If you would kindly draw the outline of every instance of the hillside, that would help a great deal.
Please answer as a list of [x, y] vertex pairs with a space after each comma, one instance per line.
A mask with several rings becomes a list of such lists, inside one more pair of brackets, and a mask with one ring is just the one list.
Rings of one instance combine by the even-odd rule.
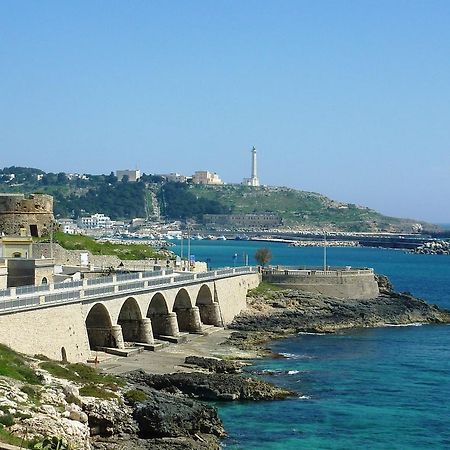
[[118, 181], [114, 174], [104, 175], [46, 173], [38, 169], [18, 167], [10, 167], [0, 170], [0, 192], [43, 192], [54, 196], [54, 210], [57, 217], [78, 217], [86, 214], [103, 213], [115, 220], [158, 216], [160, 211], [162, 216], [170, 220], [180, 220], [193, 219], [201, 223], [204, 214], [256, 213], [267, 212], [278, 213], [283, 220], [284, 226], [296, 229], [323, 229], [349, 231], [378, 231], [411, 232], [415, 224], [421, 223], [425, 230], [437, 231], [437, 226], [413, 220], [388, 217], [368, 208], [350, 204], [337, 202], [317, 193], [306, 192], [284, 187], [250, 187], [238, 185], [206, 186], [183, 183], [166, 182], [161, 177], [143, 174], [139, 182]]
[[193, 185], [188, 188], [194, 196], [211, 200], [215, 200], [234, 213], [250, 213], [277, 212], [282, 218], [285, 226], [300, 228], [321, 228], [326, 227], [330, 229], [346, 231], [396, 231], [411, 232], [414, 224], [421, 223], [426, 230], [435, 229], [435, 225], [408, 219], [388, 217], [368, 208], [346, 203], [337, 202], [317, 193], [307, 192], [284, 187], [261, 187], [257, 188], [237, 185], [213, 186], [206, 186]]

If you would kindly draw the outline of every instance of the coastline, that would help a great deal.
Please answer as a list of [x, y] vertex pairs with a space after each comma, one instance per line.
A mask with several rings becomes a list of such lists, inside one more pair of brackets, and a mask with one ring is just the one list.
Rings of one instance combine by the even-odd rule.
[[[193, 337], [189, 342], [155, 353], [136, 356], [135, 361], [122, 360], [101, 364], [104, 369], [112, 373], [122, 374], [134, 369], [142, 369], [131, 375], [126, 375], [127, 379], [137, 383], [137, 389], [155, 389], [159, 392], [176, 393], [180, 403], [183, 399], [239, 401], [243, 399], [260, 400], [258, 392], [264, 391], [269, 384], [259, 387], [249, 397], [240, 397], [241, 386], [231, 393], [227, 385], [234, 384], [236, 376], [241, 380], [254, 375], [221, 375], [198, 366], [184, 363], [187, 356], [199, 356], [203, 358], [219, 358], [227, 363], [231, 360], [249, 360], [263, 357], [270, 358], [285, 358], [285, 356], [273, 353], [267, 345], [275, 340], [288, 338], [300, 333], [313, 334], [327, 334], [350, 329], [391, 326], [409, 326], [428, 323], [450, 323], [450, 312], [438, 308], [408, 294], [400, 294], [393, 291], [386, 278], [381, 278], [382, 293], [377, 299], [353, 301], [334, 299], [288, 290], [269, 292], [261, 296], [249, 297], [249, 309], [237, 317], [228, 330], [219, 331], [208, 336]], [[225, 434], [214, 434], [186, 440], [181, 448], [220, 448], [220, 440]], [[294, 393], [285, 392], [280, 396], [273, 394], [277, 388], [271, 384], [272, 394], [262, 399], [273, 399], [284, 398]], [[299, 314], [305, 318], [305, 308], [308, 304], [315, 317], [313, 321], [306, 313], [306, 322], [299, 321]], [[168, 440], [164, 439], [158, 443], [153, 441], [154, 448], [165, 448]], [[301, 314], [297, 304], [299, 300], [302, 305]], [[322, 303], [326, 308], [317, 308]], [[166, 360], [165, 365], [160, 363], [162, 359]], [[357, 314], [357, 319], [352, 315], [353, 311]], [[220, 378], [218, 387], [216, 378]], [[344, 315], [341, 308], [347, 311]], [[348, 308], [350, 302], [353, 308]]]

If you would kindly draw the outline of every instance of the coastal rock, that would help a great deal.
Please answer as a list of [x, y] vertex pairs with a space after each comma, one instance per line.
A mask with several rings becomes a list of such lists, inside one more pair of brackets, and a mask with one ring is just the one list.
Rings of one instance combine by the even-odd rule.
[[277, 387], [267, 382], [250, 377], [243, 376], [235, 374], [225, 374], [194, 372], [195, 373], [175, 373], [162, 375], [148, 374], [142, 371], [135, 371], [126, 375], [130, 381], [155, 389], [171, 393], [179, 393], [191, 397], [198, 398], [204, 400], [219, 400], [223, 401], [242, 400], [265, 400], [282, 399], [294, 394], [291, 392]]
[[130, 407], [120, 404], [115, 400], [99, 400], [99, 399], [83, 397], [83, 402], [82, 409], [87, 415], [91, 436], [99, 435], [104, 437], [116, 434], [131, 434], [136, 433], [137, 428], [132, 418], [132, 411]]
[[219, 437], [225, 436], [223, 427], [215, 409], [192, 399], [183, 398], [155, 391], [149, 392], [148, 401], [137, 405], [134, 411], [133, 416], [139, 426], [141, 438], [169, 437], [192, 436], [201, 433], [210, 434]]
[[242, 370], [243, 363], [236, 361], [227, 361], [219, 359], [194, 356], [189, 356], [185, 358], [185, 363], [191, 365], [197, 366], [204, 369], [208, 370], [209, 372], [220, 373], [240, 373]]
[[[392, 291], [392, 286], [386, 277], [377, 276], [381, 293], [376, 299], [336, 299], [294, 290], [271, 292], [267, 298], [263, 295], [249, 299], [249, 309], [234, 318], [229, 327], [237, 331], [231, 335], [228, 343], [243, 349], [252, 349], [269, 340], [300, 332], [333, 332], [347, 328], [381, 326], [390, 324], [431, 323], [450, 323], [450, 312], [429, 304], [406, 293], [399, 294]], [[274, 302], [278, 303], [276, 307], [272, 306]], [[280, 308], [278, 304], [282, 304], [285, 308]]]
[[29, 440], [33, 439], [40, 440], [49, 436], [58, 436], [71, 444], [74, 448], [82, 450], [90, 450], [91, 448], [89, 441], [89, 429], [87, 425], [80, 422], [68, 419], [63, 417], [58, 419], [43, 413], [35, 413], [32, 417], [22, 420], [21, 422], [10, 427], [10, 431], [17, 436], [26, 436]]

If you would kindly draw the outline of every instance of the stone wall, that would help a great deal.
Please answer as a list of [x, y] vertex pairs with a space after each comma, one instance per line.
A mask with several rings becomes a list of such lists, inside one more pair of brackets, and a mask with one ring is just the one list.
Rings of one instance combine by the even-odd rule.
[[16, 235], [20, 234], [20, 229], [25, 228], [27, 234], [35, 236], [41, 236], [49, 233], [54, 222], [53, 211], [53, 196], [42, 194], [32, 194], [28, 195], [20, 194], [0, 194], [0, 233], [7, 235]]
[[296, 275], [295, 271], [287, 270], [289, 271], [267, 271], [263, 273], [263, 281], [275, 284], [284, 288], [296, 289], [314, 293], [319, 293], [326, 296], [338, 298], [359, 299], [367, 299], [376, 298], [379, 294], [378, 284], [372, 271], [354, 271], [350, 272], [342, 271], [330, 271], [323, 273], [320, 271], [311, 271], [307, 274], [300, 270]]
[[69, 304], [13, 313], [5, 315], [0, 315], [0, 327], [1, 343], [5, 344], [17, 351], [30, 355], [41, 354], [53, 359], [61, 360], [63, 347], [71, 361], [86, 361], [90, 356], [90, 352], [87, 333], [82, 312], [81, 303]]

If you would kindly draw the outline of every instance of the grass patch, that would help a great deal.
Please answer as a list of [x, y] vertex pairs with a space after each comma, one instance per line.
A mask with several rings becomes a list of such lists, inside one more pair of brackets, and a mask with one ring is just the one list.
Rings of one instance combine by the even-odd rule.
[[40, 400], [40, 388], [36, 386], [30, 385], [25, 385], [20, 388], [22, 392], [26, 393], [28, 396], [29, 400], [30, 400], [36, 404], [38, 404]]
[[[68, 250], [87, 250], [96, 255], [114, 255], [124, 260], [140, 260], [150, 258], [158, 258], [167, 259], [167, 257], [163, 255], [154, 248], [145, 244], [121, 244], [106, 242], [99, 242], [87, 236], [77, 235], [71, 235], [60, 232], [54, 232], [54, 242], [58, 243], [64, 248]], [[45, 237], [37, 240], [48, 242], [48, 237]]]
[[0, 424], [6, 427], [10, 427], [11, 426], [15, 423], [14, 418], [11, 414], [5, 414], [1, 416], [0, 417]]
[[117, 396], [113, 393], [95, 384], [90, 384], [83, 386], [80, 390], [80, 395], [94, 397], [102, 399], [110, 399], [117, 398]]
[[11, 434], [10, 432], [1, 425], [0, 428], [0, 440], [1, 442], [20, 447], [24, 447], [24, 445], [26, 449], [28, 446], [28, 442], [22, 438], [16, 436]]
[[26, 358], [6, 346], [7, 345], [0, 344], [0, 376], [3, 376], [11, 378], [31, 384], [41, 384], [41, 379], [28, 364]]
[[284, 288], [274, 285], [274, 284], [263, 281], [259, 284], [259, 286], [255, 288], [248, 291], [247, 296], [251, 297], [268, 296], [269, 296], [275, 292], [282, 291], [283, 289]]
[[79, 363], [67, 364], [63, 365], [53, 361], [45, 361], [40, 364], [40, 367], [48, 372], [55, 377], [62, 378], [82, 384], [95, 384], [102, 385], [107, 388], [113, 390], [117, 390], [119, 386], [125, 386], [125, 381], [113, 375], [107, 375], [99, 373], [96, 369], [85, 364]]
[[133, 405], [137, 403], [141, 403], [146, 401], [148, 398], [147, 394], [142, 391], [138, 389], [133, 389], [124, 393], [124, 398], [125, 396], [126, 401]]

